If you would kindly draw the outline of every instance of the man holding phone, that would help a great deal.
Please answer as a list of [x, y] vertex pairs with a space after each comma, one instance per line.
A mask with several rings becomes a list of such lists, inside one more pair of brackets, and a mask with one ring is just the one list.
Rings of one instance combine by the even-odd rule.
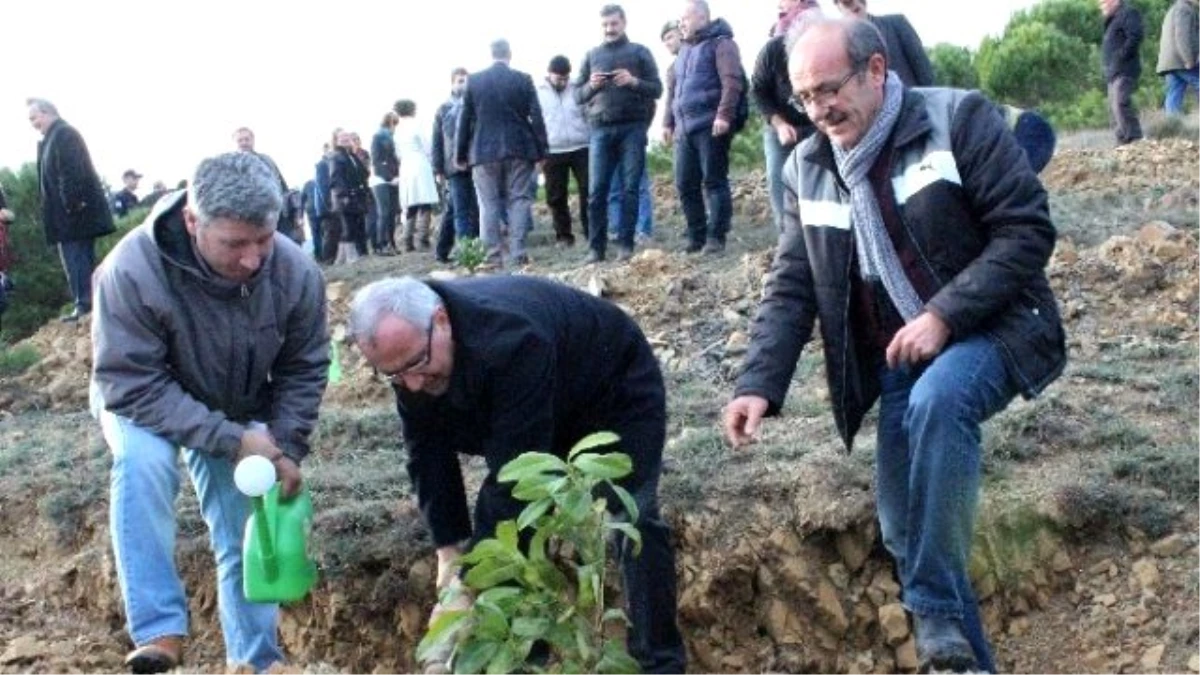
[[605, 42], [587, 53], [582, 62], [576, 82], [576, 100], [586, 108], [591, 129], [589, 153], [589, 193], [588, 204], [590, 253], [584, 262], [592, 263], [605, 261], [608, 230], [607, 199], [615, 171], [620, 170], [624, 185], [619, 222], [614, 224], [618, 233], [618, 261], [628, 260], [632, 256], [638, 207], [638, 191], [644, 166], [648, 127], [655, 114], [655, 101], [661, 96], [663, 88], [653, 56], [645, 46], [630, 42], [626, 34], [626, 16], [620, 5], [605, 5], [600, 12]]

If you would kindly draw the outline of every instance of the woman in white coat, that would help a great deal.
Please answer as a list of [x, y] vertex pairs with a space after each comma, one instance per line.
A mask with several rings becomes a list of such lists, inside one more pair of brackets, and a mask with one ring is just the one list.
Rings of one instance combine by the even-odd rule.
[[430, 249], [430, 233], [433, 209], [439, 202], [439, 195], [429, 155], [429, 146], [415, 121], [416, 105], [412, 100], [399, 100], [392, 107], [400, 118], [394, 132], [395, 147], [399, 160], [399, 202], [404, 218], [403, 243], [405, 251], [410, 252], [418, 248], [423, 251]]

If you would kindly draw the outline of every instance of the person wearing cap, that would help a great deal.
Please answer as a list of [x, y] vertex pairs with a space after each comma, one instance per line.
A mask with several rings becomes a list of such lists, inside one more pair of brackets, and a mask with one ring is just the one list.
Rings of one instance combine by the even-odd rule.
[[782, 233], [784, 189], [782, 174], [785, 161], [797, 144], [812, 134], [814, 128], [803, 108], [792, 105], [792, 87], [788, 71], [787, 42], [802, 26], [807, 17], [822, 16], [816, 0], [780, 0], [778, 8], [778, 20], [771, 32], [772, 37], [758, 53], [750, 83], [750, 95], [755, 107], [766, 122], [762, 131], [769, 196], [775, 228]]
[[933, 68], [919, 36], [905, 16], [901, 14], [884, 15], [880, 16], [867, 13], [867, 0], [835, 0], [835, 4], [843, 14], [872, 23], [882, 34], [887, 45], [889, 68], [898, 74], [903, 83], [910, 87], [928, 87], [934, 85], [934, 77]]
[[37, 145], [37, 165], [42, 220], [47, 243], [58, 248], [73, 300], [74, 310], [60, 319], [65, 322], [75, 322], [89, 314], [92, 306], [92, 274], [96, 264], [95, 239], [113, 233], [115, 228], [106, 192], [94, 167], [85, 141], [75, 128], [60, 118], [56, 107], [46, 99], [32, 98], [26, 100], [31, 125], [44, 137]]
[[575, 238], [572, 229], [568, 189], [570, 173], [574, 175], [579, 199], [579, 217], [581, 234], [586, 238], [588, 233], [588, 173], [590, 129], [582, 106], [577, 102], [575, 94], [576, 85], [570, 82], [571, 64], [566, 56], [558, 55], [551, 59], [546, 77], [538, 84], [537, 93], [546, 128], [549, 150], [542, 169], [545, 179], [546, 201], [553, 220], [557, 246], [574, 246]]
[[164, 672], [180, 666], [189, 626], [189, 604], [176, 566], [177, 500], [184, 465], [190, 475], [216, 562], [217, 606], [229, 667], [249, 665], [261, 673], [284, 658], [278, 639], [278, 605], [248, 602], [243, 592], [242, 541], [251, 501], [237, 490], [233, 478], [235, 463], [251, 455], [262, 455], [274, 464], [284, 500], [296, 493], [302, 481], [300, 464], [307, 454], [329, 370], [329, 343], [324, 279], [317, 265], [295, 243], [276, 230], [284, 199], [276, 176], [265, 163], [243, 153], [231, 152], [201, 161], [187, 189], [164, 196], [150, 217], [118, 242], [96, 274], [96, 312], [92, 327], [93, 365], [90, 402], [112, 456], [108, 503], [113, 554], [129, 635], [135, 647], [125, 662], [134, 673]]
[[118, 192], [113, 196], [112, 203], [112, 210], [115, 216], [120, 217], [124, 217], [130, 211], [138, 205], [139, 201], [136, 192], [139, 182], [143, 175], [130, 168], [123, 173], [122, 178], [124, 185], [123, 189]]

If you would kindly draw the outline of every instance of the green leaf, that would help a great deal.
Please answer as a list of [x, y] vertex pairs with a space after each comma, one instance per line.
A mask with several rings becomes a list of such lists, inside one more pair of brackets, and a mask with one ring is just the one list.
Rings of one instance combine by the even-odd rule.
[[577, 454], [594, 448], [617, 444], [621, 438], [617, 434], [610, 432], [596, 432], [585, 437], [574, 445], [568, 454], [568, 460], [573, 459]]
[[501, 646], [497, 643], [492, 641], [478, 640], [471, 640], [462, 646], [454, 660], [454, 673], [459, 674], [481, 673]]
[[632, 625], [623, 609], [617, 608], [611, 608], [604, 612], [601, 621], [603, 623], [607, 623], [611, 621], [620, 621], [627, 625]]
[[425, 660], [429, 653], [439, 651], [444, 645], [455, 637], [459, 629], [470, 616], [468, 610], [450, 610], [442, 613], [432, 622], [427, 632], [420, 642], [417, 649], [417, 657], [419, 661]]
[[609, 522], [605, 524], [607, 529], [621, 532], [626, 538], [633, 542], [633, 553], [635, 556], [640, 555], [641, 547], [641, 539], [640, 532], [633, 526], [625, 522]]
[[511, 647], [506, 644], [500, 647], [487, 665], [487, 673], [490, 675], [504, 675], [513, 672], [515, 663], [515, 655]]
[[640, 513], [636, 501], [628, 491], [619, 485], [614, 484], [610, 484], [611, 488], [621, 502], [625, 513], [625, 517], [628, 522], [637, 523]]
[[586, 453], [573, 458], [572, 463], [586, 475], [595, 478], [612, 480], [622, 478], [632, 472], [632, 460], [628, 455], [621, 453], [600, 454]]
[[595, 667], [596, 673], [615, 674], [640, 673], [640, 665], [629, 655], [624, 646], [616, 639], [606, 639], [602, 648], [602, 655]]
[[515, 482], [534, 475], [553, 471], [565, 473], [568, 465], [560, 458], [547, 453], [535, 452], [524, 453], [502, 467], [498, 475], [499, 482]]
[[497, 558], [505, 558], [510, 557], [510, 550], [505, 547], [500, 541], [494, 538], [487, 538], [476, 543], [472, 549], [460, 558], [461, 563], [467, 565], [478, 564], [490, 559]]
[[519, 578], [524, 563], [518, 561], [508, 561], [496, 562], [492, 560], [488, 560], [471, 568], [464, 577], [464, 581], [474, 589], [486, 589]]
[[527, 506], [519, 516], [516, 525], [518, 529], [524, 529], [532, 525], [553, 506], [553, 499], [546, 497], [538, 500]]
[[558, 492], [567, 484], [567, 477], [557, 474], [538, 474], [521, 479], [514, 487], [512, 493], [514, 499], [530, 502], [549, 497]]
[[518, 541], [518, 526], [513, 520], [506, 520], [499, 523], [496, 527], [496, 539], [510, 552], [519, 554]]
[[550, 534], [547, 528], [543, 527], [536, 530], [531, 540], [528, 551], [528, 558], [530, 562], [535, 564], [543, 562], [547, 560], [546, 551], [546, 547]]
[[511, 630], [512, 634], [520, 638], [541, 639], [550, 628], [551, 624], [550, 620], [545, 618], [524, 618], [516, 618], [512, 623]]
[[476, 619], [472, 633], [472, 638], [491, 640], [499, 642], [507, 639], [509, 632], [508, 620], [504, 612], [495, 605], [482, 603], [477, 601], [473, 608], [473, 613]]
[[483, 591], [474, 602], [496, 606], [502, 610], [509, 611], [517, 605], [522, 593], [521, 589], [510, 586], [497, 586]]
[[575, 643], [581, 660], [584, 664], [592, 659], [592, 650], [589, 644], [589, 639], [591, 631], [589, 625], [585, 622], [580, 622], [575, 629]]
[[559, 512], [567, 521], [569, 529], [577, 527], [587, 517], [593, 502], [591, 495], [585, 490], [576, 490], [567, 493], [559, 504]]

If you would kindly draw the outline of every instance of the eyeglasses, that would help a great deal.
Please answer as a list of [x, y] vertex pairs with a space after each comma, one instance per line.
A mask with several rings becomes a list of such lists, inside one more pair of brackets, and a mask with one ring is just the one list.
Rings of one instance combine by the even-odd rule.
[[796, 92], [788, 101], [796, 109], [802, 111], [818, 106], [826, 106], [836, 99], [840, 92], [853, 77], [862, 72], [861, 68], [855, 67], [835, 84], [822, 84], [813, 90]]
[[432, 356], [432, 337], [436, 313], [430, 317], [427, 329], [427, 341], [423, 350], [416, 359], [412, 360], [407, 364], [396, 370], [391, 372], [382, 371], [376, 368], [374, 370], [374, 378], [384, 384], [394, 384], [399, 379], [406, 375], [413, 374], [417, 371], [428, 366]]

